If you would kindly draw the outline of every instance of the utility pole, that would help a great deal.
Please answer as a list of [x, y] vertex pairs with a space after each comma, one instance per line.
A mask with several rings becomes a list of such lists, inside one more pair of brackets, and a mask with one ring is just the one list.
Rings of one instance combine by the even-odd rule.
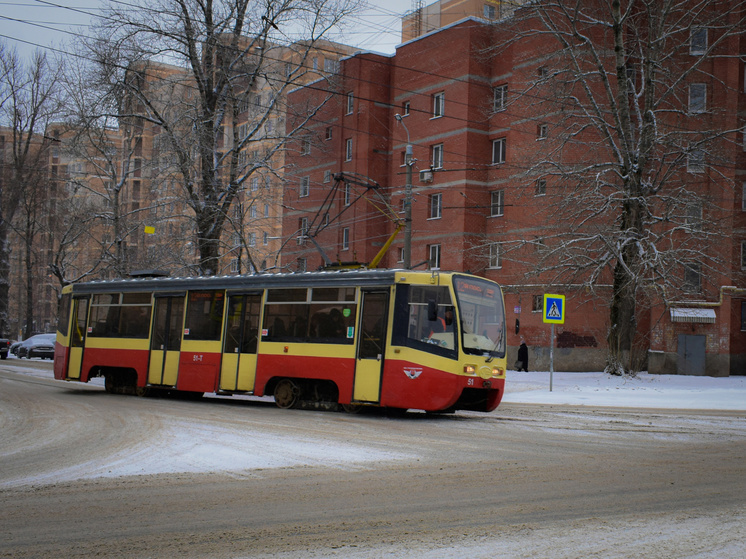
[[412, 167], [414, 163], [413, 154], [413, 149], [411, 144], [408, 130], [406, 126], [403, 122], [401, 114], [396, 114], [395, 118], [404, 128], [407, 134], [407, 142], [405, 154], [406, 177], [404, 210], [405, 212], [405, 229], [403, 255], [403, 262], [405, 270], [411, 268], [412, 223]]

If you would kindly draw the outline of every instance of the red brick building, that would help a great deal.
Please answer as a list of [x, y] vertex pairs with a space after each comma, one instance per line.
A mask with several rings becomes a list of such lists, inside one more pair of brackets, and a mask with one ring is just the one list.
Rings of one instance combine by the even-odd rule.
[[[320, 80], [290, 94], [288, 127], [309, 116], [302, 109], [328, 97], [322, 109], [312, 116], [307, 135], [290, 151], [284, 201], [282, 261], [297, 270], [314, 269], [324, 264], [318, 244], [330, 260], [369, 263], [398, 224], [396, 219], [385, 216], [366, 201], [351, 203], [369, 182], [404, 219], [407, 188], [406, 146], [413, 146], [411, 266], [469, 271], [498, 281], [504, 286], [509, 323], [517, 325], [507, 342], [514, 353], [523, 336], [531, 349], [530, 366], [538, 370], [549, 367], [550, 327], [543, 323], [542, 300], [546, 292], [567, 296], [566, 320], [557, 330], [554, 367], [558, 370], [601, 370], [605, 365], [613, 266], [593, 268], [586, 260], [603, 259], [603, 252], [575, 251], [565, 237], [580, 218], [586, 230], [615, 227], [606, 213], [590, 218], [598, 204], [615, 196], [603, 179], [596, 185], [577, 182], [565, 169], [603, 160], [603, 135], [566, 107], [567, 96], [589, 95], [567, 80], [556, 40], [545, 33], [528, 33], [538, 22], [517, 10], [516, 17], [494, 24], [471, 17], [398, 46], [395, 56], [360, 53], [343, 60], [336, 80]], [[695, 238], [704, 260], [688, 266], [678, 255], [672, 280], [641, 290], [636, 322], [640, 363], [652, 372], [721, 375], [746, 374], [746, 285], [744, 247], [746, 237], [745, 84], [743, 56], [746, 51], [742, 6], [730, 1], [733, 35], [719, 42], [719, 30], [709, 30], [704, 54], [693, 51], [694, 39], [682, 38], [681, 60], [690, 64], [690, 56], [708, 56], [670, 101], [682, 105], [666, 125], [691, 135], [700, 130], [721, 131], [716, 144], [708, 144], [706, 172], [696, 165], [704, 155], [671, 147], [668, 183], [682, 185], [667, 201], [654, 200], [653, 216], [661, 215], [658, 238], [692, 256]], [[404, 236], [399, 234], [380, 266], [403, 266]], [[588, 29], [589, 35], [603, 44], [603, 31]], [[347, 184], [334, 178], [353, 178]], [[601, 90], [603, 82], [590, 85]]]

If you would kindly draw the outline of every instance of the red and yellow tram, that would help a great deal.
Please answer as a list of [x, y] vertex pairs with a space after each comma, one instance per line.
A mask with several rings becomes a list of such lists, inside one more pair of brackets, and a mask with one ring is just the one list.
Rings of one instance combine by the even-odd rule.
[[396, 270], [359, 270], [347, 271], [219, 277], [151, 278], [81, 283], [65, 287], [62, 296], [54, 364], [55, 379], [82, 382], [104, 376], [107, 392], [144, 394], [157, 389], [193, 393], [273, 395], [278, 406], [285, 408], [302, 406], [355, 408], [362, 405], [441, 412], [462, 409], [491, 412], [502, 399], [506, 371], [505, 318], [502, 292], [498, 284], [469, 274]]

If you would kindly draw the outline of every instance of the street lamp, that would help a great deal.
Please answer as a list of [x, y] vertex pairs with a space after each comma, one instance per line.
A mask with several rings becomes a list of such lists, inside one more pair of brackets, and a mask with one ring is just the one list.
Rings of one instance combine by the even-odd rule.
[[403, 256], [404, 269], [411, 269], [412, 221], [412, 167], [414, 163], [413, 155], [413, 151], [408, 130], [402, 119], [401, 115], [397, 113], [394, 118], [404, 127], [407, 137], [407, 142], [405, 154], [406, 177], [404, 210], [405, 212], [405, 230]]

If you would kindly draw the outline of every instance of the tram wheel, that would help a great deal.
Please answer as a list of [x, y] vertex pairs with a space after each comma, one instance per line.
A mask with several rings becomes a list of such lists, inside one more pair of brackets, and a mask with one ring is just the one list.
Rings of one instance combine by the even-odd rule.
[[274, 397], [276, 405], [280, 408], [285, 409], [289, 409], [294, 407], [298, 404], [300, 396], [300, 388], [291, 379], [283, 379], [278, 382], [274, 390]]
[[360, 404], [344, 404], [343, 403], [342, 408], [346, 413], [355, 414], [360, 412], [363, 408], [364, 407]]

